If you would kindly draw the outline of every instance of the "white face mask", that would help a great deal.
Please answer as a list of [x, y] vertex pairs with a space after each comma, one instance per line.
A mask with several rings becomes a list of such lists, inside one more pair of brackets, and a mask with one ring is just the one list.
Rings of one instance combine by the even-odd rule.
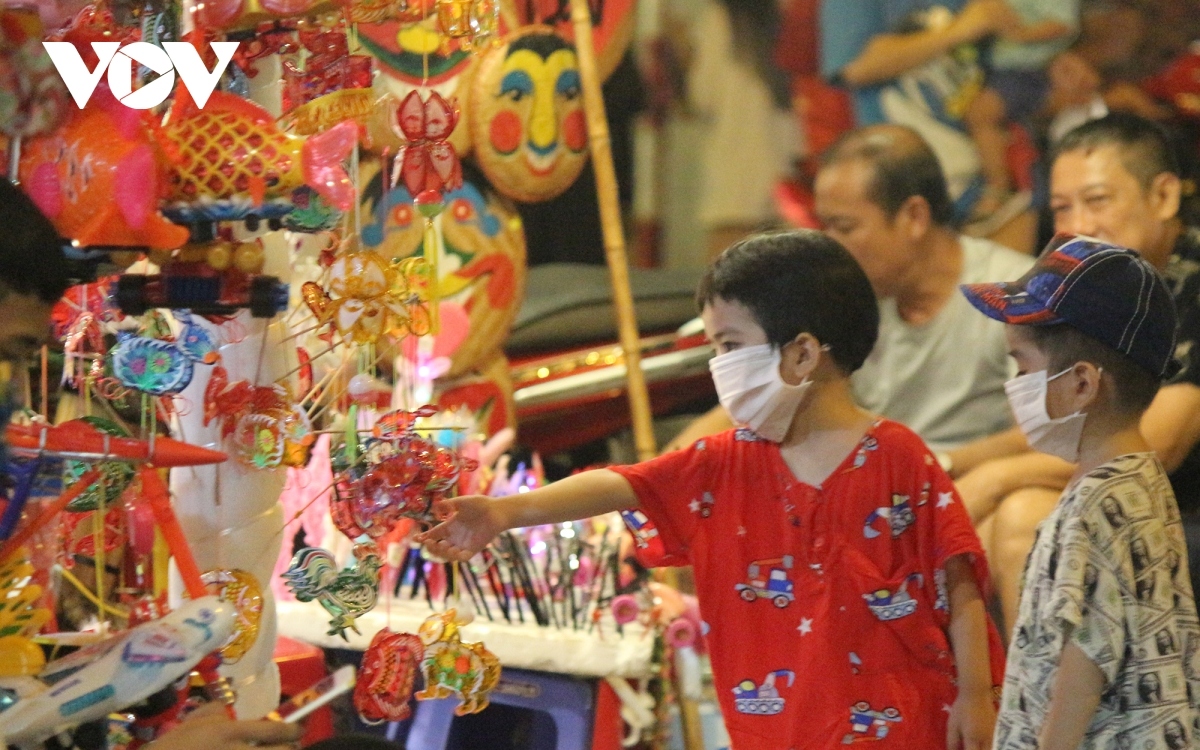
[[1012, 411], [1020, 429], [1025, 436], [1031, 448], [1055, 456], [1072, 463], [1078, 462], [1080, 444], [1086, 413], [1078, 412], [1068, 416], [1055, 419], [1050, 418], [1046, 405], [1048, 383], [1071, 371], [1070, 367], [1050, 377], [1045, 370], [1016, 377], [1005, 383], [1005, 391]]
[[781, 351], [770, 344], [743, 347], [710, 359], [709, 365], [720, 402], [735, 423], [748, 427], [766, 440], [781, 442], [786, 435], [797, 410], [813, 382], [808, 379], [796, 386], [785, 383], [780, 375]]

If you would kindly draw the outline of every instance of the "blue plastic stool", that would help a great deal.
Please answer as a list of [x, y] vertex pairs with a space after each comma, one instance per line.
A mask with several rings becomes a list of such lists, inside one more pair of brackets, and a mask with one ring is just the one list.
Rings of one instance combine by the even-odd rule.
[[[499, 684], [491, 695], [491, 703], [501, 705], [544, 712], [552, 718], [557, 739], [552, 749], [545, 741], [531, 743], [530, 750], [590, 750], [594, 717], [594, 690], [591, 682], [566, 676], [508, 668], [504, 668]], [[418, 702], [407, 740], [407, 747], [423, 750], [444, 750], [449, 739], [457, 698], [444, 699]]]

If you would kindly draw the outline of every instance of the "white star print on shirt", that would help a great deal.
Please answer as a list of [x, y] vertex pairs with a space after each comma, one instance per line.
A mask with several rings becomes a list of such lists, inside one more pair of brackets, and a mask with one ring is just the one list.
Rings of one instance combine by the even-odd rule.
[[939, 492], [939, 500], [937, 504], [937, 508], [942, 509], [954, 503], [952, 492]]
[[698, 499], [693, 499], [688, 506], [691, 512], [695, 513], [699, 511], [701, 505]]
[[806, 635], [812, 632], [813, 628], [813, 620], [810, 618], [802, 618], [797, 629], [802, 636]]
[[744, 526], [739, 526], [738, 528], [737, 535], [742, 536], [746, 536], [747, 532]]

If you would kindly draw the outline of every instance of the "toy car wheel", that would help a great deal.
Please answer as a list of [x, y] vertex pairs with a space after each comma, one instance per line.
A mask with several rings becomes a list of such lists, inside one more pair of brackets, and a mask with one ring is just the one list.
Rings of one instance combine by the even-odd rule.
[[249, 308], [252, 316], [256, 318], [272, 318], [280, 311], [279, 302], [279, 290], [281, 285], [275, 276], [258, 276], [252, 279], [249, 295]]
[[887, 718], [895, 718], [899, 716], [899, 710], [893, 707], [889, 707], [884, 710], [883, 714]]
[[747, 587], [740, 590], [740, 595], [742, 599], [748, 602], [754, 602], [757, 598], [757, 594], [751, 589]]
[[855, 704], [854, 710], [858, 712], [864, 712], [870, 710], [870, 705], [867, 701], [862, 701]]
[[260, 225], [260, 217], [251, 213], [244, 218], [244, 224], [247, 230], [251, 232], [257, 231]]
[[787, 597], [782, 595], [774, 597], [773, 601], [776, 607], [781, 609], [787, 607], [790, 603], [791, 600]]
[[115, 296], [117, 305], [124, 314], [133, 316], [145, 314], [150, 308], [150, 304], [146, 298], [147, 276], [138, 274], [124, 274], [118, 278]]
[[276, 217], [268, 220], [268, 229], [272, 231], [278, 231], [282, 229], [284, 225], [282, 218]]

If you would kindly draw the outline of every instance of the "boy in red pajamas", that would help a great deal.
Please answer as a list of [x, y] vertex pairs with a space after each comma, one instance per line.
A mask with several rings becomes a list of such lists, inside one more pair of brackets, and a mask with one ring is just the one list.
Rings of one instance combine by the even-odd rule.
[[734, 750], [802, 750], [878, 741], [881, 748], [988, 748], [995, 718], [994, 690], [1002, 680], [1003, 650], [983, 607], [987, 573], [981, 546], [949, 478], [914, 432], [857, 408], [847, 382], [874, 345], [878, 324], [877, 306], [868, 279], [843, 247], [820, 233], [804, 231], [756, 237], [735, 244], [712, 265], [697, 294], [706, 329], [719, 354], [710, 364], [721, 402], [743, 426], [642, 464], [582, 473], [530, 493], [505, 498], [463, 497], [444, 502], [447, 520], [420, 538], [432, 552], [453, 559], [468, 559], [506, 528], [561, 522], [634, 507], [654, 526], [665, 553], [658, 564], [693, 564], [718, 694]]

